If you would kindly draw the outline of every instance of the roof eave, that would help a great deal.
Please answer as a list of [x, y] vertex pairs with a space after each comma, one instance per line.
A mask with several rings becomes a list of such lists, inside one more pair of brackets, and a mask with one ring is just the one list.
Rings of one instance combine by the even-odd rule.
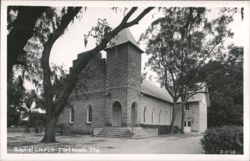
[[104, 49], [105, 51], [116, 47], [119, 46], [129, 43], [130, 44], [135, 47], [133, 48], [137, 48], [135, 49], [137, 50], [141, 53], [144, 53], [144, 51], [138, 47], [138, 46], [133, 43], [129, 41], [124, 42], [119, 44], [114, 44], [116, 45], [107, 47]]
[[144, 95], [152, 97], [160, 100], [168, 103], [172, 104], [174, 103], [168, 100], [165, 100], [155, 96], [147, 93], [143, 91], [140, 92], [144, 94]]

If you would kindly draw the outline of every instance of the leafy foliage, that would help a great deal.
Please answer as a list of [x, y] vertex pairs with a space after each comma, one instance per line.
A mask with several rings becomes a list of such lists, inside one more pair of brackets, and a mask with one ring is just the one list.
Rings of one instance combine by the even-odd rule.
[[24, 98], [25, 88], [23, 86], [23, 79], [19, 76], [18, 78], [14, 80], [9, 82], [8, 85], [8, 105], [14, 107], [20, 106], [21, 105]]
[[46, 115], [43, 113], [33, 112], [35, 113], [32, 113], [30, 120], [31, 123], [30, 124], [31, 127], [45, 127], [46, 125]]
[[207, 17], [208, 10], [205, 8], [162, 8], [164, 16], [154, 21], [151, 26], [147, 29], [146, 33], [141, 36], [141, 40], [147, 40], [146, 52], [150, 57], [147, 64], [154, 71], [158, 74], [163, 86], [166, 86], [172, 96], [178, 97], [178, 94], [183, 93], [183, 86], [193, 87], [195, 80], [194, 73], [196, 73], [198, 68], [213, 54], [218, 53], [222, 48], [223, 42], [227, 37], [231, 37], [232, 35], [231, 31], [226, 26], [232, 21], [232, 17], [224, 14], [222, 14], [215, 19], [209, 21]]
[[7, 108], [7, 127], [13, 126], [17, 126], [19, 122], [20, 114], [15, 107], [9, 106], [11, 107]]
[[205, 133], [205, 134], [201, 140], [202, 147], [206, 154], [243, 154], [243, 130], [242, 126], [222, 126], [224, 127], [219, 127], [208, 129]]
[[[43, 49], [43, 44], [47, 41], [49, 33], [50, 35], [60, 22], [62, 16], [66, 11], [61, 8], [39, 7], [8, 6], [8, 11], [8, 57], [8, 122], [8, 126], [15, 125], [20, 121], [20, 114], [22, 113], [27, 116], [29, 115], [32, 116], [32, 112], [31, 105], [36, 104], [35, 108], [39, 108], [44, 109], [44, 105], [42, 95], [40, 97], [38, 93], [43, 93], [42, 86], [42, 70], [40, 62], [41, 56]], [[61, 78], [61, 75], [55, 75], [59, 68], [63, 71], [63, 67], [57, 66], [52, 67], [52, 73], [53, 77]], [[27, 90], [24, 86], [25, 82], [29, 82], [33, 84], [36, 91], [32, 90], [31, 91]]]
[[21, 119], [20, 116], [22, 112], [24, 116], [28, 116], [31, 115], [32, 111], [33, 110], [37, 108], [38, 108], [38, 106], [34, 106], [35, 102], [39, 99], [35, 91], [35, 90], [28, 91], [21, 85], [22, 83], [23, 82], [21, 77], [19, 75], [18, 79], [13, 81], [13, 83], [9, 83], [8, 94], [8, 106], [7, 110], [8, 118], [8, 126], [15, 125], [17, 125]]
[[28, 68], [28, 66], [26, 66], [26, 52], [24, 51], [24, 47], [28, 40], [32, 37], [33, 33], [33, 31], [36, 21], [41, 15], [49, 7], [40, 7], [12, 6], [8, 6], [8, 23], [7, 28], [9, 32], [8, 31], [7, 40], [8, 64], [8, 80], [11, 79], [12, 75], [13, 66], [16, 65], [22, 66], [26, 68]]
[[243, 125], [243, 48], [234, 46], [233, 45], [227, 55], [222, 55], [218, 60], [212, 60], [202, 68], [200, 69], [199, 74], [202, 78], [207, 77], [207, 80], [210, 97], [211, 103], [211, 107], [208, 108], [208, 127], [227, 125]]
[[[185, 103], [190, 97], [198, 92], [204, 92], [203, 89], [206, 83], [197, 83], [198, 71], [206, 62], [209, 59], [213, 56], [221, 52], [224, 47], [223, 43], [226, 38], [234, 36], [228, 27], [228, 24], [233, 21], [231, 9], [226, 8], [222, 8], [217, 17], [212, 20], [208, 18], [209, 10], [205, 8], [197, 8], [191, 7], [187, 8], [173, 7], [171, 8], [161, 8], [163, 15], [163, 17], [156, 19], [141, 37], [141, 41], [146, 40], [146, 52], [150, 57], [146, 65], [152, 69], [153, 71], [157, 73], [162, 84], [173, 98], [174, 105], [180, 97], [183, 102], [181, 105]], [[173, 128], [175, 116], [175, 112], [173, 109], [173, 118], [171, 124]], [[184, 115], [182, 113], [182, 132], [183, 128]], [[199, 82], [206, 82], [206, 78], [205, 78]]]
[[[8, 50], [8, 56], [13, 57], [13, 53], [17, 56], [14, 64], [8, 62], [8, 65], [13, 65], [10, 72], [12, 76], [8, 78], [8, 108], [15, 107], [16, 112], [20, 113], [22, 110], [26, 115], [30, 110], [31, 104], [37, 101], [39, 102], [39, 108], [45, 108], [44, 104], [42, 103], [43, 97], [42, 81], [43, 77], [42, 73], [41, 62], [42, 51], [44, 50], [43, 44], [48, 41], [48, 37], [61, 23], [63, 16], [69, 12], [70, 12], [70, 8], [60, 7], [62, 8], [44, 7], [31, 7], [13, 6], [9, 6], [8, 9], [8, 27], [9, 31], [8, 40], [8, 45], [12, 46], [13, 43], [16, 44], [15, 42], [21, 42], [25, 41], [25, 43], [18, 44], [18, 49]], [[59, 93], [59, 89], [61, 90], [60, 82], [66, 77], [65, 71], [63, 66], [57, 66], [52, 64], [51, 72], [51, 76], [56, 93]], [[29, 82], [33, 84], [36, 91], [29, 91], [24, 88], [24, 82]], [[25, 31], [19, 26], [22, 25], [27, 26], [27, 29]], [[33, 14], [28, 20], [27, 14]], [[18, 52], [18, 50], [22, 50], [22, 52]], [[20, 34], [24, 32], [27, 34]]]
[[63, 85], [66, 83], [67, 79], [66, 71], [63, 66], [64, 65], [60, 66], [56, 65], [53, 64], [51, 69], [52, 71], [52, 76], [51, 78], [53, 82], [52, 86], [54, 93], [54, 97], [57, 98], [58, 98], [61, 93], [63, 89]]
[[112, 29], [108, 23], [106, 19], [100, 19], [99, 17], [97, 24], [93, 27], [92, 28], [87, 35], [84, 35], [84, 44], [86, 48], [88, 41], [89, 36], [90, 37], [93, 37], [96, 41], [96, 45], [100, 44], [102, 39], [104, 38], [104, 36], [108, 34]]
[[[158, 133], [159, 135], [164, 134], [170, 134], [171, 132], [171, 127], [168, 125], [161, 125], [147, 124], [140, 124], [141, 127], [148, 128], [156, 128], [158, 129]], [[174, 130], [173, 133], [178, 133], [180, 132], [180, 128], [178, 126], [174, 126]]]
[[[13, 51], [12, 50], [8, 51], [8, 56], [14, 57], [10, 55], [15, 52], [17, 56], [16, 61], [14, 61], [13, 67], [11, 70], [11, 74], [13, 68], [13, 75], [18, 75], [20, 72], [23, 80], [24, 81], [30, 81], [36, 87], [41, 89], [42, 85], [40, 82], [42, 79], [41, 56], [44, 49], [44, 45], [48, 40], [49, 35], [51, 34], [61, 25], [63, 16], [65, 16], [68, 12], [72, 12], [70, 7], [57, 7], [59, 8], [51, 7], [31, 7], [13, 6], [8, 7], [8, 23], [9, 33], [8, 37], [10, 37], [13, 39], [8, 39], [8, 45], [13, 43], [17, 41], [26, 41], [19, 47], [22, 52], [18, 52], [17, 50]], [[19, 35], [15, 34], [15, 32], [21, 32], [22, 29], [19, 29], [19, 26], [13, 24], [18, 24], [19, 22], [27, 23], [29, 26], [29, 30], [26, 30], [27, 34], [25, 39]], [[24, 21], [24, 19], [28, 19], [26, 13], [36, 15], [30, 20]], [[11, 35], [18, 35], [15, 37]], [[11, 62], [7, 65], [12, 64]]]

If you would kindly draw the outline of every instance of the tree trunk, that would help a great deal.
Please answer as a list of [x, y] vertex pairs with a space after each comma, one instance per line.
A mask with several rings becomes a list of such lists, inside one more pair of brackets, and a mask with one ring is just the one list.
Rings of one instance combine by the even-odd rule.
[[[31, 131], [30, 132], [31, 122], [31, 112], [29, 109], [28, 114], [28, 119], [27, 123], [26, 132], [30, 133]], [[30, 107], [28, 108], [30, 109]]]
[[58, 118], [59, 117], [55, 117], [49, 116], [50, 119], [48, 121], [46, 127], [44, 136], [42, 140], [41, 141], [41, 142], [48, 143], [52, 143], [56, 142], [56, 126]]
[[174, 101], [172, 113], [172, 117], [170, 129], [170, 134], [173, 134], [174, 132], [174, 125], [176, 114], [175, 115], [175, 110], [177, 105], [176, 101]]
[[182, 109], [181, 111], [182, 113], [181, 117], [182, 115], [181, 120], [181, 133], [184, 134], [184, 123], [185, 119], [184, 121], [185, 117], [185, 113], [184, 108], [185, 110], [185, 104], [182, 104], [181, 110]]

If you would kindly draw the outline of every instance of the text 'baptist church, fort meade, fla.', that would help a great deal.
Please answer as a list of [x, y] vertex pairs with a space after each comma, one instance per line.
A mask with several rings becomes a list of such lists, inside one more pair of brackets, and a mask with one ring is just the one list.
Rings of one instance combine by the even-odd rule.
[[[163, 88], [158, 87], [148, 80], [142, 80], [141, 73], [141, 53], [143, 52], [138, 46], [134, 38], [128, 28], [119, 33], [117, 37], [111, 41], [111, 45], [106, 48], [107, 56], [104, 60], [100, 54], [95, 57], [81, 73], [75, 89], [72, 93], [69, 100], [69, 104], [60, 117], [58, 121], [58, 125], [64, 125], [71, 133], [91, 133], [97, 136], [109, 136], [139, 137], [156, 136], [160, 133], [159, 128], [171, 124], [172, 115], [173, 101], [168, 92]], [[207, 107], [209, 103], [208, 95], [204, 93], [198, 93], [188, 100], [187, 106], [185, 108], [185, 113], [184, 132], [204, 132], [207, 127]], [[176, 116], [175, 125], [180, 128], [181, 126], [181, 108], [176, 109]], [[78, 57], [84, 56], [79, 53]], [[78, 63], [76, 59], [73, 64]]]

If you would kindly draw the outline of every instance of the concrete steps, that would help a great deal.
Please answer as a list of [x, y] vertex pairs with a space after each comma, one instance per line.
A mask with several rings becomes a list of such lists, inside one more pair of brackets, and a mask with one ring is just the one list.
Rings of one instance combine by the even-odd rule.
[[94, 135], [100, 137], [110, 137], [127, 138], [141, 138], [152, 137], [153, 135], [147, 132], [144, 128], [140, 127], [106, 127], [102, 128], [99, 128], [97, 132], [94, 132]]
[[116, 127], [106, 127], [102, 129], [96, 136], [103, 137], [132, 137], [133, 135], [133, 134], [128, 128]]

